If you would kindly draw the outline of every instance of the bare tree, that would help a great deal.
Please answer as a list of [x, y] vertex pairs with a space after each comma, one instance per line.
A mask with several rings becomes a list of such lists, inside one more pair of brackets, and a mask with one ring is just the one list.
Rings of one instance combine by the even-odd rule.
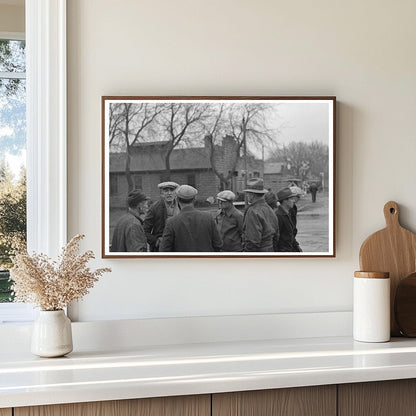
[[124, 105], [120, 103], [112, 103], [109, 107], [109, 139], [110, 149], [117, 150], [122, 146], [122, 142], [120, 145], [120, 140], [122, 129], [122, 124], [124, 120], [125, 115], [124, 110]]
[[[209, 145], [209, 156], [212, 169], [221, 182], [221, 189], [227, 187], [229, 182], [232, 177], [241, 156], [243, 157], [244, 170], [247, 172], [247, 158], [250, 152], [249, 148], [262, 151], [264, 146], [269, 146], [273, 141], [276, 132], [269, 128], [267, 118], [271, 108], [269, 104], [251, 103], [238, 104], [232, 103], [211, 106], [211, 122], [207, 129], [206, 140]], [[228, 155], [227, 160], [222, 157], [223, 148], [219, 145], [220, 141], [227, 136], [233, 140], [234, 144], [232, 154]]]
[[328, 174], [329, 160], [329, 149], [328, 145], [322, 143], [317, 141], [315, 141], [311, 143], [310, 142], [309, 147], [310, 173], [314, 176], [320, 176], [321, 171], [326, 175]]
[[167, 140], [165, 155], [166, 179], [170, 179], [171, 175], [171, 165], [170, 161], [173, 150], [181, 144], [191, 144], [199, 138], [203, 130], [203, 122], [208, 116], [209, 105], [197, 103], [170, 103], [165, 107], [160, 120], [161, 125], [166, 134]]
[[226, 133], [227, 129], [226, 124], [226, 116], [227, 108], [224, 104], [210, 106], [210, 122], [205, 126], [206, 128], [205, 142], [208, 146], [209, 152], [209, 160], [213, 171], [220, 181], [220, 189], [226, 188], [236, 168], [238, 162], [241, 146], [236, 142], [235, 150], [231, 156], [225, 161], [222, 147], [219, 143]]
[[284, 160], [287, 164], [288, 169], [297, 177], [304, 180], [310, 175], [319, 176], [321, 172], [328, 173], [329, 150], [327, 145], [317, 141], [309, 143], [301, 141], [293, 141], [275, 151], [275, 152], [270, 160]]
[[110, 105], [110, 116], [109, 137], [111, 145], [116, 146], [120, 149], [125, 150], [126, 159], [125, 160], [125, 171], [129, 192], [134, 188], [134, 185], [130, 170], [131, 162], [132, 147], [136, 145], [141, 139], [144, 139], [144, 133], [155, 120], [157, 116], [161, 113], [164, 107], [163, 105], [150, 103], [138, 103], [125, 103]]
[[305, 171], [305, 167], [308, 162], [309, 158], [308, 145], [304, 142], [297, 142], [293, 141], [283, 147], [283, 157], [287, 165], [288, 170], [292, 172], [294, 177], [306, 176], [307, 171]]

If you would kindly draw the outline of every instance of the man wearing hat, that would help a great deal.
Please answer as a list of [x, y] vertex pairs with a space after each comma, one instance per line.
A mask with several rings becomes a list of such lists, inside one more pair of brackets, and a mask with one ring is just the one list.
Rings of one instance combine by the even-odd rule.
[[316, 201], [316, 196], [318, 189], [318, 184], [317, 186], [316, 182], [312, 182], [309, 187], [309, 190], [311, 194], [312, 202], [315, 203]]
[[243, 251], [248, 252], [270, 252], [274, 251], [275, 243], [278, 239], [279, 235], [279, 227], [276, 215], [271, 207], [266, 202], [264, 196], [268, 192], [264, 187], [262, 178], [253, 178], [248, 181], [247, 188], [243, 191], [247, 193], [247, 198], [250, 205], [245, 211], [243, 223]]
[[228, 252], [242, 252], [242, 238], [243, 214], [233, 206], [233, 202], [235, 199], [235, 194], [229, 190], [224, 190], [217, 194], [217, 198], [219, 207], [219, 211], [216, 216], [215, 219], [223, 244], [221, 251]]
[[280, 204], [276, 212], [279, 224], [280, 232], [280, 236], [277, 243], [276, 251], [281, 252], [298, 252], [302, 251], [296, 238], [297, 229], [292, 217], [293, 208], [298, 199], [297, 194], [289, 188], [284, 188], [277, 193], [277, 197]]
[[169, 181], [159, 183], [158, 187], [160, 190], [160, 199], [155, 204], [151, 206], [146, 215], [144, 222], [144, 228], [148, 242], [150, 247], [150, 251], [155, 252], [159, 251], [159, 246], [163, 233], [167, 219], [178, 214], [180, 210], [177, 201], [175, 192], [179, 185], [175, 182]]
[[[289, 214], [293, 224], [295, 228], [294, 233], [295, 238], [298, 232], [297, 227], [297, 215], [298, 209], [297, 204], [302, 196], [304, 195], [304, 193], [300, 187], [296, 186], [289, 186], [289, 188], [295, 196], [295, 202], [293, 206], [294, 207], [289, 210]], [[299, 251], [303, 251], [300, 248], [299, 246]]]
[[187, 185], [180, 185], [176, 192], [179, 205], [181, 209], [179, 214], [167, 220], [159, 251], [168, 252], [210, 252], [219, 251], [222, 245], [222, 241], [213, 218], [209, 213], [200, 211], [194, 208], [194, 201], [198, 192], [194, 187]]
[[142, 224], [141, 215], [145, 214], [147, 207], [148, 199], [145, 194], [138, 190], [134, 190], [129, 192], [127, 200], [128, 208], [128, 212], [120, 218], [114, 230], [112, 240], [110, 251], [113, 252], [147, 252], [147, 243], [145, 233]]
[[269, 189], [265, 195], [265, 200], [268, 205], [274, 210], [277, 209], [277, 198], [275, 194]]

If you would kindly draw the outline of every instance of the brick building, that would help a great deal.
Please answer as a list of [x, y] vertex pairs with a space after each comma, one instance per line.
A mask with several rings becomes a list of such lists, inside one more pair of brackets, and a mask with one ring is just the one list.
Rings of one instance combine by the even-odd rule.
[[[204, 140], [204, 146], [188, 148], [178, 148], [173, 150], [170, 157], [170, 179], [180, 184], [189, 184], [198, 189], [198, 202], [206, 201], [209, 196], [215, 196], [221, 189], [230, 189], [237, 193], [244, 189], [247, 169], [247, 178], [263, 176], [264, 170], [264, 162], [249, 154], [245, 158], [239, 154], [235, 140], [229, 136], [225, 136], [220, 144], [213, 147], [208, 140]], [[154, 201], [159, 197], [158, 183], [168, 179], [167, 175], [165, 158], [168, 141], [157, 141], [159, 142], [139, 143], [131, 148], [130, 172], [136, 189], [140, 189]], [[125, 208], [126, 204], [125, 200], [128, 192], [128, 185], [125, 172], [126, 168], [126, 153], [110, 153], [109, 167], [110, 173], [110, 208]], [[211, 153], [213, 153], [213, 161], [216, 171], [229, 179], [221, 184], [220, 178], [215, 173], [211, 163]]]
[[[242, 201], [244, 197], [242, 192], [246, 185], [246, 180], [255, 177], [264, 177], [266, 188], [271, 188], [275, 192], [283, 187], [285, 177], [283, 163], [269, 163], [257, 158], [251, 154], [244, 155], [242, 150], [238, 151], [238, 146], [234, 138], [225, 135], [220, 144], [213, 144], [206, 138], [202, 147], [177, 148], [172, 151], [170, 158], [170, 178], [167, 174], [165, 158], [168, 142], [164, 141], [141, 143], [134, 145], [131, 149], [130, 170], [134, 188], [141, 189], [154, 203], [159, 197], [160, 193], [157, 185], [162, 181], [171, 180], [181, 184], [188, 184], [198, 189], [197, 205], [210, 207], [207, 198], [216, 196], [218, 192], [224, 189], [231, 189]], [[110, 185], [110, 230], [112, 230], [119, 217], [126, 211], [126, 197], [128, 193], [128, 185], [126, 177], [126, 153], [110, 153], [109, 157]], [[221, 181], [219, 177], [214, 171], [212, 164], [213, 163], [218, 174], [222, 174], [226, 181]]]
[[287, 171], [285, 162], [264, 162], [264, 171], [263, 175], [265, 188], [270, 189], [274, 192], [276, 192], [283, 188], [287, 186], [288, 184], [287, 180], [289, 176]]

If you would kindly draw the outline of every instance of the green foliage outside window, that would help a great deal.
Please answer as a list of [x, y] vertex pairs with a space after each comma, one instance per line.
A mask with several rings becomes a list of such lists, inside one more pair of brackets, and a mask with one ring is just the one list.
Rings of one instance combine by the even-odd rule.
[[14, 181], [6, 163], [3, 161], [0, 167], [0, 264], [0, 302], [8, 302], [13, 298], [10, 289], [9, 275], [7, 270], [11, 267], [11, 258], [14, 247], [24, 244], [26, 240], [26, 177], [25, 172], [22, 168], [22, 174], [18, 182]]
[[14, 247], [26, 243], [26, 172], [24, 166], [24, 153], [26, 145], [26, 100], [25, 59], [25, 42], [18, 40], [0, 40], [0, 70], [3, 74], [0, 78], [0, 212], [0, 302], [9, 302], [13, 298], [10, 288], [9, 274], [8, 269], [12, 266], [11, 259]]

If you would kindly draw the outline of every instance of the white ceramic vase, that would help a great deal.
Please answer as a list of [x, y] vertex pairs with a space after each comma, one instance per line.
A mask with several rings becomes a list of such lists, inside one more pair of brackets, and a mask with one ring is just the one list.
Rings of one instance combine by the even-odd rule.
[[73, 348], [72, 339], [72, 333], [71, 322], [62, 309], [57, 311], [40, 311], [37, 319], [34, 323], [32, 336], [31, 351], [32, 353], [41, 357], [59, 357], [71, 352]]

